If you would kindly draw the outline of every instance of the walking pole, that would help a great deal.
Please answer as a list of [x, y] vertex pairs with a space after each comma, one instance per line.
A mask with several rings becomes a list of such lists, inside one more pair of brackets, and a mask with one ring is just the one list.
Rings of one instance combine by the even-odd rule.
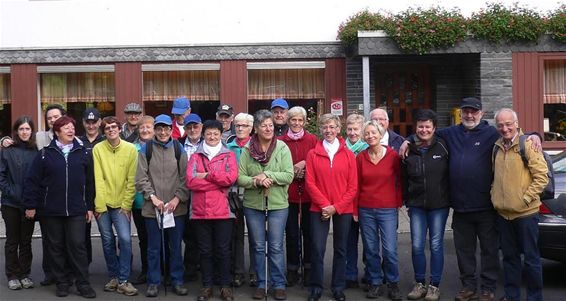
[[265, 301], [267, 301], [268, 291], [268, 238], [269, 229], [268, 216], [268, 189], [264, 187], [264, 192], [263, 190], [265, 201], [264, 207], [265, 217], [265, 253], [264, 251], [265, 257], [265, 297]]
[[[167, 265], [165, 253], [165, 241], [164, 222], [164, 214], [162, 211], [160, 214], [161, 238], [162, 252], [163, 265]], [[164, 291], [165, 297], [167, 294], [167, 285], [166, 281], [167, 275], [164, 275], [164, 282], [163, 280]]]
[[299, 234], [299, 242], [298, 246], [299, 256], [299, 269], [301, 273], [301, 288], [304, 288], [305, 276], [304, 262], [303, 249], [303, 242], [302, 221], [302, 196], [303, 188], [302, 183], [299, 183], [298, 191], [299, 197], [299, 214], [298, 218]]

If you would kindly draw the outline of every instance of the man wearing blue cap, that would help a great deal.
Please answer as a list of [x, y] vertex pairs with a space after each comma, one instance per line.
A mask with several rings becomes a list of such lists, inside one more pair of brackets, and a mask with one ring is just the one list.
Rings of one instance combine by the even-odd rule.
[[171, 112], [174, 116], [174, 123], [172, 126], [172, 132], [171, 137], [174, 139], [178, 139], [185, 136], [184, 123], [184, 119], [191, 113], [190, 100], [185, 97], [179, 97], [174, 101], [173, 106]]
[[184, 148], [187, 153], [187, 156], [190, 160], [190, 156], [196, 151], [202, 140], [202, 120], [198, 114], [190, 113], [184, 120], [184, 127], [185, 135], [178, 139]]
[[276, 136], [280, 136], [286, 134], [288, 129], [287, 120], [287, 114], [289, 106], [286, 100], [282, 98], [277, 98], [272, 101], [271, 106], [271, 111], [273, 115], [274, 129]]

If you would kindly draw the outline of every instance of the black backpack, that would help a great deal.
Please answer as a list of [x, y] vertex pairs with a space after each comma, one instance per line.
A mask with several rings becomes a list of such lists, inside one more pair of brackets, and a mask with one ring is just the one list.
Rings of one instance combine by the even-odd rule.
[[[181, 147], [182, 147], [179, 141], [175, 139], [173, 139], [173, 146], [175, 154], [175, 157], [177, 161], [177, 167], [179, 176], [180, 174], [180, 165], [179, 165], [181, 154]], [[149, 167], [149, 165], [152, 157], [153, 147], [153, 140], [151, 140], [146, 143], [146, 160]]]
[[[547, 185], [544, 189], [540, 195], [540, 200], [554, 199], [555, 191], [555, 183], [554, 172], [552, 163], [552, 159], [548, 153], [543, 151], [543, 157], [546, 162], [548, 170], [547, 174], [549, 181]], [[519, 152], [523, 162], [528, 169], [528, 160], [526, 156], [525, 146], [525, 142], [528, 136], [526, 135], [520, 135], [519, 138]], [[499, 152], [499, 148], [496, 144], [493, 149], [492, 156], [492, 163], [494, 163], [498, 150]]]

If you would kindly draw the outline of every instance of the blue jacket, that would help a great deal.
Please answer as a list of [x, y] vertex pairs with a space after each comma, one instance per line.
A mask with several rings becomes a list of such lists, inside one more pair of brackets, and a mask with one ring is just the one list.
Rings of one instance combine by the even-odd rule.
[[36, 209], [39, 216], [76, 216], [86, 214], [87, 210], [93, 210], [94, 192], [94, 179], [93, 162], [91, 153], [75, 139], [71, 150], [66, 160], [61, 150], [57, 147], [55, 138], [50, 144], [37, 154], [27, 175], [26, 180], [28, 187], [24, 196], [24, 208], [29, 209]]
[[396, 133], [392, 130], [389, 129], [388, 131], [389, 135], [388, 141], [388, 145], [393, 148], [398, 153], [401, 146], [405, 140], [403, 137]]
[[21, 144], [6, 148], [2, 148], [0, 151], [0, 189], [2, 192], [1, 202], [2, 206], [8, 206], [16, 208], [23, 209], [23, 205], [22, 203], [24, 192], [24, 188], [27, 188], [24, 179], [38, 151], [35, 145], [31, 148], [25, 146], [23, 142]]
[[488, 210], [493, 210], [490, 192], [493, 180], [492, 157], [492, 152], [494, 144], [500, 136], [494, 127], [489, 125], [486, 120], [482, 120], [478, 126], [471, 130], [466, 130], [462, 124], [435, 131], [446, 142], [450, 154], [449, 167], [451, 205], [456, 212], [476, 212]]

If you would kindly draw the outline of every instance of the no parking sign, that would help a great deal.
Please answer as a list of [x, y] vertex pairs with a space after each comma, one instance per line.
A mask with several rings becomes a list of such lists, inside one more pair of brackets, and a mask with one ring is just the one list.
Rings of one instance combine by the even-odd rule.
[[330, 104], [331, 110], [331, 114], [339, 116], [342, 116], [343, 114], [343, 102], [341, 98], [331, 99], [331, 106]]

